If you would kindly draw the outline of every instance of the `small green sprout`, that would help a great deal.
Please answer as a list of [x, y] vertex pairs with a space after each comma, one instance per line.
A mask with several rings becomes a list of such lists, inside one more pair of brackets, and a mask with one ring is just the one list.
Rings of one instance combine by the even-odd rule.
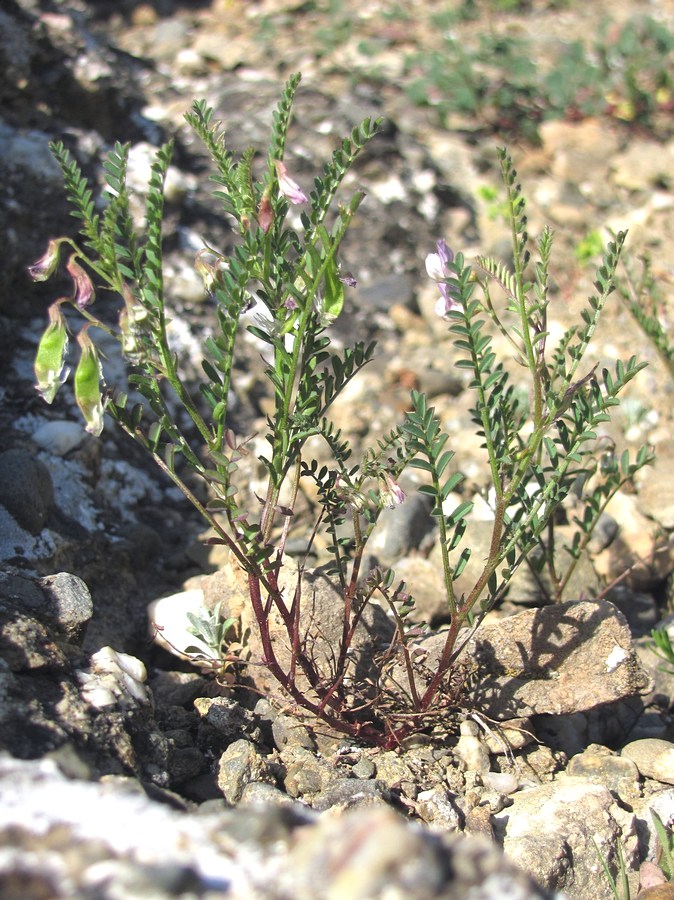
[[237, 625], [237, 619], [231, 617], [221, 618], [221, 603], [219, 602], [213, 609], [203, 608], [196, 614], [188, 611], [187, 617], [191, 624], [186, 630], [200, 641], [208, 648], [209, 653], [204, 653], [204, 648], [193, 645], [187, 646], [183, 651], [185, 655], [189, 656], [192, 662], [220, 670], [224, 668], [228, 660], [225, 648], [228, 634]]

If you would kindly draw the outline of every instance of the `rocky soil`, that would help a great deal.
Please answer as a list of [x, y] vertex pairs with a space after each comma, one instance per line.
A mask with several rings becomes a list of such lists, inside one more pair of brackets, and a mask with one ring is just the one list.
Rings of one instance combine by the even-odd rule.
[[[52, 236], [74, 232], [48, 142], [62, 139], [94, 180], [101, 181], [101, 157], [117, 139], [132, 143], [132, 177], [142, 191], [153, 147], [175, 135], [177, 148], [167, 196], [166, 250], [175, 345], [187, 373], [199, 371], [200, 346], [214, 319], [193, 264], [201, 245], [229, 248], [233, 237], [211, 198], [206, 158], [181, 117], [195, 98], [206, 98], [225, 122], [230, 148], [263, 147], [283, 80], [293, 70], [303, 72], [288, 149], [295, 177], [308, 186], [343, 135], [365, 116], [385, 116], [385, 128], [359, 162], [350, 186], [363, 184], [368, 195], [341, 255], [359, 282], [334, 330], [337, 341], [378, 339], [377, 358], [334, 409], [334, 420], [358, 447], [399, 423], [411, 386], [427, 391], [451, 436], [476, 509], [470, 528], [475, 558], [485, 557], [487, 474], [470, 418], [471, 396], [461, 372], [452, 366], [453, 342], [433, 310], [437, 292], [424, 273], [424, 258], [440, 235], [470, 258], [482, 252], [507, 258], [507, 234], [490, 191], [500, 186], [495, 147], [507, 140], [529, 200], [531, 233], [550, 223], [555, 229], [553, 333], [574, 322], [592, 286], [593, 273], [574, 252], [587, 234], [629, 228], [628, 256], [650, 255], [665, 319], [671, 319], [674, 246], [674, 128], [665, 117], [651, 134], [609, 117], [544, 122], [537, 145], [516, 140], [465, 116], [440, 126], [433, 111], [413, 105], [405, 93], [408, 54], [441, 45], [430, 17], [447, 3], [391, 3], [214, 0], [210, 3], [5, 0], [0, 8], [0, 222], [5, 248], [0, 277], [0, 888], [3, 897], [136, 897], [329, 898], [611, 898], [599, 853], [615, 875], [622, 853], [634, 897], [674, 896], [661, 871], [651, 813], [674, 824], [674, 675], [662, 671], [649, 645], [649, 630], [664, 622], [674, 638], [670, 583], [674, 565], [674, 480], [670, 374], [617, 299], [610, 305], [589, 356], [603, 366], [636, 354], [648, 362], [605, 432], [618, 448], [655, 447], [657, 462], [616, 498], [562, 603], [546, 604], [539, 585], [523, 572], [467, 651], [472, 660], [488, 658], [453, 717], [396, 751], [372, 750], [295, 719], [278, 693], [227, 688], [152, 642], [147, 606], [166, 597], [151, 613], [175, 646], [184, 646], [185, 611], [225, 599], [230, 608], [242, 607], [231, 562], [205, 543], [203, 524], [181, 496], [110, 422], [100, 439], [85, 434], [67, 384], [49, 408], [34, 394], [32, 361], [48, 305], [68, 283], [31, 284], [25, 272]], [[468, 43], [485, 27], [537, 37], [543, 59], [551, 44], [591, 33], [606, 14], [619, 24], [644, 11], [674, 28], [674, 4], [623, 2], [535, 3], [517, 13], [488, 13], [455, 26]], [[414, 587], [421, 619], [443, 628], [439, 565], [425, 539], [433, 523], [410, 482], [406, 504], [384, 516], [372, 553]], [[267, 398], [254, 348], [236, 373], [236, 429], [242, 437], [264, 429]], [[261, 475], [251, 454], [245, 474], [253, 492]]]

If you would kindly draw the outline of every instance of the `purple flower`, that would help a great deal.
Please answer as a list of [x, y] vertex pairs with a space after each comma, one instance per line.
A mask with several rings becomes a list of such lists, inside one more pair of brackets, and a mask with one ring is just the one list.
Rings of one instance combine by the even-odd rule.
[[434, 281], [439, 282], [446, 278], [451, 274], [447, 266], [453, 261], [454, 255], [451, 249], [449, 248], [444, 239], [439, 239], [436, 244], [436, 252], [428, 254], [425, 261], [427, 273]]
[[454, 258], [453, 252], [442, 238], [436, 244], [436, 252], [428, 254], [425, 261], [426, 269], [429, 276], [436, 282], [441, 294], [435, 305], [435, 313], [442, 317], [446, 316], [449, 312], [459, 307], [459, 297], [455, 289], [446, 282], [451, 278], [452, 273], [449, 267]]
[[308, 198], [297, 183], [288, 175], [287, 168], [283, 162], [276, 160], [275, 165], [279, 184], [279, 188], [281, 192], [291, 203], [296, 205], [308, 202]]
[[348, 287], [355, 288], [357, 285], [357, 281], [351, 273], [347, 272], [339, 275], [339, 279], [342, 283]]
[[450, 286], [446, 283], [440, 282], [438, 285], [441, 295], [436, 302], [434, 309], [435, 313], [440, 317], [444, 317], [451, 311], [459, 308], [459, 298]]
[[83, 268], [77, 262], [74, 253], [68, 261], [66, 268], [75, 283], [75, 295], [72, 301], [80, 310], [84, 309], [93, 301], [95, 294], [93, 284], [90, 278]]

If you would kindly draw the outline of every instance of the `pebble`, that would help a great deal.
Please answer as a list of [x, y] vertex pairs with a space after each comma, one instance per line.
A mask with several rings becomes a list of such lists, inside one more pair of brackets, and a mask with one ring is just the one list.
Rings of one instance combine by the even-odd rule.
[[593, 782], [605, 785], [609, 790], [614, 791], [624, 798], [628, 796], [635, 797], [638, 792], [639, 771], [635, 763], [627, 757], [617, 755], [604, 746], [592, 744], [585, 750], [571, 759], [566, 771], [571, 776], [582, 776]]
[[622, 756], [633, 761], [642, 776], [667, 784], [674, 784], [674, 743], [666, 740], [655, 738], [644, 738], [627, 744], [622, 750]]
[[63, 420], [51, 420], [38, 427], [32, 436], [33, 442], [42, 449], [59, 456], [64, 456], [72, 450], [80, 446], [86, 437], [86, 432], [80, 423]]
[[221, 757], [218, 766], [218, 785], [228, 803], [235, 805], [241, 798], [246, 785], [255, 781], [271, 780], [267, 764], [252, 743], [244, 739], [240, 739], [229, 745]]
[[418, 816], [434, 830], [441, 830], [447, 832], [461, 830], [461, 814], [452, 801], [452, 795], [444, 787], [435, 787], [431, 789], [419, 792], [415, 805], [415, 810]]
[[455, 753], [462, 763], [466, 771], [481, 774], [489, 773], [490, 765], [490, 757], [488, 749], [478, 738], [479, 728], [475, 722], [466, 721], [460, 724], [460, 736], [455, 749]]
[[41, 578], [40, 585], [49, 602], [49, 613], [57, 626], [71, 641], [83, 637], [84, 628], [93, 615], [93, 601], [87, 585], [78, 577], [69, 573], [63, 572]]
[[516, 792], [520, 786], [519, 778], [515, 774], [507, 772], [487, 772], [482, 775], [482, 781], [485, 787], [489, 788], [501, 794], [509, 795]]
[[151, 703], [151, 695], [144, 683], [147, 676], [144, 664], [135, 657], [116, 651], [110, 647], [105, 647], [90, 657], [90, 669], [77, 672], [77, 677], [82, 687], [82, 695], [94, 708], [101, 709], [115, 704], [127, 708]]

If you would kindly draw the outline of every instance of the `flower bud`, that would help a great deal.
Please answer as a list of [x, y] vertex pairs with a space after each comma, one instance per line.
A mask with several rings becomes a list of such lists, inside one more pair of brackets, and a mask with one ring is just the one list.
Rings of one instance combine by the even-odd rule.
[[68, 372], [65, 368], [65, 360], [68, 348], [68, 337], [65, 319], [60, 306], [67, 298], [62, 298], [49, 307], [49, 323], [40, 341], [35, 360], [34, 369], [37, 381], [36, 388], [45, 401], [51, 405], [58, 389], [67, 377]]
[[47, 250], [44, 255], [28, 268], [28, 272], [33, 281], [40, 282], [48, 280], [57, 268], [59, 262], [60, 252], [60, 245], [63, 239], [53, 239], [49, 241]]
[[75, 398], [78, 406], [86, 422], [86, 431], [96, 436], [100, 435], [103, 429], [104, 421], [104, 405], [101, 392], [102, 372], [97, 350], [88, 333], [89, 326], [85, 325], [77, 336], [77, 341], [81, 349], [81, 353], [75, 374]]
[[258, 207], [257, 220], [260, 227], [265, 234], [267, 233], [273, 224], [274, 216], [270, 198], [266, 192], [265, 192]]

